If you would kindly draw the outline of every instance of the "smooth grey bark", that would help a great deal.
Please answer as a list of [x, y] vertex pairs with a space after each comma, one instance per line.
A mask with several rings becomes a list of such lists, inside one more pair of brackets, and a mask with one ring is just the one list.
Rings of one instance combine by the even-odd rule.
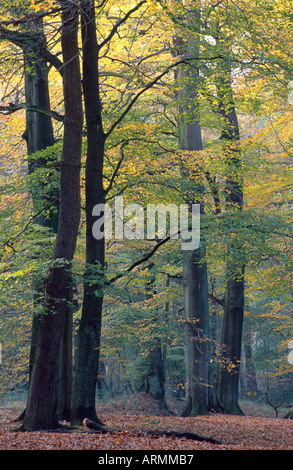
[[70, 421], [71, 411], [72, 384], [73, 376], [73, 318], [74, 306], [72, 278], [70, 276], [67, 291], [67, 301], [64, 308], [62, 330], [61, 341], [57, 374], [55, 379], [56, 387], [56, 414], [59, 421]]
[[[63, 321], [66, 307], [71, 278], [70, 273], [72, 260], [74, 255], [80, 220], [80, 171], [83, 115], [82, 110], [81, 81], [80, 73], [78, 47], [78, 11], [75, 6], [68, 2], [62, 1], [62, 29], [61, 40], [64, 65], [63, 84], [65, 114], [63, 148], [60, 169], [60, 213], [57, 233], [52, 263], [45, 285], [44, 313], [41, 318], [39, 327], [37, 347], [31, 379], [23, 427], [27, 431], [34, 431], [44, 429], [55, 429], [58, 425], [54, 403], [54, 395], [55, 379], [59, 356]], [[60, 259], [64, 260], [61, 264], [57, 263]]]
[[245, 361], [244, 362], [244, 392], [247, 393], [253, 397], [258, 395], [258, 389], [257, 378], [254, 366], [253, 359], [252, 333], [251, 322], [248, 318], [248, 320], [245, 324], [245, 329], [243, 335], [243, 349]]
[[[220, 363], [217, 373], [217, 399], [221, 410], [227, 413], [238, 414], [243, 414], [238, 402], [239, 377], [241, 354], [242, 335], [244, 312], [244, 278], [245, 268], [244, 263], [241, 259], [241, 247], [238, 242], [230, 240], [227, 248], [226, 283], [224, 299], [224, 312], [221, 343], [221, 352]], [[217, 82], [219, 105], [218, 111], [222, 119], [223, 126], [220, 139], [223, 143], [223, 149], [225, 156], [226, 175], [225, 192], [225, 205], [227, 211], [241, 211], [243, 207], [243, 186], [241, 174], [241, 155], [239, 147], [240, 134], [238, 121], [234, 103], [231, 79], [231, 70], [228, 62], [224, 61], [218, 67], [219, 78]]]
[[[210, 349], [209, 344], [209, 314], [208, 291], [207, 268], [205, 256], [205, 241], [202, 235], [199, 248], [191, 252], [183, 252], [183, 270], [184, 302], [186, 326], [186, 331], [185, 335], [187, 396], [186, 405], [183, 416], [195, 416], [208, 413], [208, 394]], [[199, 69], [195, 61], [187, 65], [181, 65], [178, 72], [178, 81], [179, 89], [178, 93], [179, 115], [179, 148], [183, 150], [200, 152], [202, 148], [202, 140], [199, 111], [198, 92]], [[201, 213], [203, 213], [203, 185], [197, 178], [198, 163], [194, 161], [194, 169], [182, 169], [183, 176], [194, 182], [194, 189], [184, 196], [185, 200], [188, 204], [201, 203]], [[179, 34], [175, 42], [176, 48], [180, 53], [182, 59], [188, 59], [199, 56], [199, 42], [191, 32], [182, 40]], [[191, 31], [198, 31], [200, 18], [197, 2], [193, 2], [193, 10], [189, 11], [187, 21]]]
[[240, 279], [233, 278], [233, 274], [229, 273], [229, 278], [226, 284], [224, 303], [224, 312], [221, 343], [221, 350], [220, 365], [217, 374], [217, 397], [219, 406], [222, 412], [233, 414], [243, 414], [238, 403], [239, 387], [239, 376], [241, 352], [243, 317], [243, 302], [244, 280], [244, 273], [242, 270]]

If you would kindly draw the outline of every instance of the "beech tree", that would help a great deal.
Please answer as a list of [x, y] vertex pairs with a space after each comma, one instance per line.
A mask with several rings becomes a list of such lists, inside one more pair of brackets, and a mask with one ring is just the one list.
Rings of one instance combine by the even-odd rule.
[[96, 204], [104, 203], [107, 190], [104, 186], [103, 177], [105, 142], [121, 120], [129, 111], [135, 103], [139, 95], [133, 98], [119, 118], [113, 123], [108, 132], [104, 131], [100, 93], [99, 52], [106, 46], [121, 25], [146, 2], [141, 1], [126, 13], [115, 25], [105, 40], [98, 44], [96, 29], [96, 13], [94, 0], [81, 2], [82, 20], [83, 56], [82, 60], [83, 68], [83, 88], [85, 104], [85, 110], [87, 129], [87, 147], [85, 193], [86, 191], [86, 264], [82, 314], [78, 331], [78, 343], [76, 359], [71, 418], [72, 422], [81, 422], [85, 417], [95, 421], [100, 421], [96, 415], [96, 389], [99, 360], [103, 297], [103, 291], [105, 283], [105, 238], [98, 240], [93, 237], [92, 229], [95, 219], [93, 215], [93, 209]]
[[75, 250], [80, 218], [80, 169], [82, 126], [83, 122], [80, 71], [78, 49], [78, 9], [68, 1], [62, 1], [62, 45], [63, 61], [64, 105], [65, 109], [63, 149], [60, 166], [60, 217], [51, 269], [46, 280], [45, 288], [44, 313], [41, 317], [38, 334], [38, 341], [31, 379], [25, 416], [23, 424], [24, 429], [29, 431], [56, 428], [58, 424], [55, 413], [53, 396], [60, 346], [63, 320], [66, 309], [67, 293], [70, 286], [70, 269]]
[[[208, 413], [209, 356], [209, 320], [208, 283], [204, 236], [201, 231], [200, 245], [197, 249], [183, 253], [183, 271], [184, 301], [186, 332], [186, 364], [187, 398], [186, 408], [184, 412], [185, 417]], [[200, 2], [191, 2], [190, 5], [182, 6], [188, 29], [183, 38], [178, 31], [175, 41], [175, 45], [183, 60], [190, 59], [190, 64], [180, 66], [177, 77], [179, 88], [178, 94], [179, 124], [179, 136], [178, 145], [180, 149], [191, 153], [191, 157], [202, 150], [202, 141], [200, 119], [200, 111], [198, 99], [199, 62], [200, 52], [199, 42], [200, 34]], [[204, 202], [203, 195], [204, 187], [203, 182], [199, 180], [199, 174], [200, 158], [195, 157], [192, 165], [187, 157], [187, 168], [183, 166], [182, 171], [183, 177], [192, 180], [194, 187], [187, 192], [184, 198], [189, 205], [197, 203], [201, 205], [201, 213], [203, 213]]]
[[[290, 170], [292, 151], [290, 127], [291, 111], [283, 95], [292, 70], [283, 37], [290, 43], [289, 25], [290, 13], [287, 3], [269, 2], [267, 10], [257, 2], [155, 1], [120, 2], [84, 0], [75, 4], [66, 1], [35, 3], [35, 16], [19, 16], [15, 22], [0, 22], [0, 37], [17, 46], [25, 58], [26, 103], [15, 102], [0, 108], [6, 114], [25, 108], [30, 172], [36, 229], [45, 234], [45, 223], [58, 232], [49, 275], [44, 285], [40, 275], [37, 280], [45, 288], [43, 310], [40, 316], [40, 338], [31, 380], [25, 429], [57, 427], [57, 418], [63, 417], [79, 424], [85, 418], [100, 423], [96, 411], [96, 388], [101, 354], [104, 361], [109, 349], [113, 363], [107, 370], [124, 370], [127, 388], [133, 390], [147, 373], [149, 393], [166, 403], [166, 392], [175, 375], [178, 387], [187, 386], [184, 416], [207, 413], [211, 409], [228, 413], [240, 413], [238, 384], [242, 360], [252, 365], [260, 336], [265, 336], [253, 322], [251, 346], [241, 358], [242, 331], [245, 307], [247, 315], [277, 317], [280, 310], [289, 317], [292, 294], [289, 290], [292, 231], [290, 227]], [[112, 200], [117, 194], [144, 205], [155, 200], [201, 204], [201, 243], [198, 249], [184, 253], [177, 242], [169, 239], [104, 241], [93, 238], [93, 206]], [[71, 337], [73, 325], [77, 332], [73, 395], [69, 388], [65, 394], [67, 411], [56, 415], [54, 396], [63, 333]], [[64, 137], [60, 176], [60, 218], [43, 219], [43, 206], [55, 202], [50, 181], [38, 178], [43, 168], [50, 180], [55, 161], [51, 121], [53, 117], [64, 122]], [[23, 278], [23, 251], [31, 267], [30, 243], [12, 245], [6, 228], [1, 256], [4, 261], [1, 276], [13, 293], [13, 279]], [[50, 65], [58, 70], [64, 86], [65, 108], [64, 117], [49, 109], [48, 72]], [[77, 287], [76, 297], [82, 306], [72, 326], [72, 262], [75, 251]], [[81, 147], [81, 92], [86, 124], [83, 130], [85, 173], [78, 176]], [[63, 10], [62, 39], [63, 62], [59, 57], [60, 19], [56, 15], [53, 29], [50, 13]], [[209, 301], [221, 307], [210, 338]], [[145, 296], [145, 268], [151, 261], [154, 278]], [[69, 340], [65, 370], [71, 383], [71, 344]], [[25, 215], [17, 212], [25, 236], [29, 237]], [[79, 202], [77, 180], [84, 182], [85, 198]], [[78, 204], [85, 216], [78, 232]], [[174, 290], [167, 290], [161, 276], [168, 276]], [[209, 370], [219, 365], [216, 386]], [[42, 20], [47, 21], [44, 31], [54, 30], [54, 34], [43, 37]], [[26, 283], [31, 284], [36, 272], [32, 266]], [[24, 304], [31, 290], [22, 286]], [[290, 332], [289, 320], [284, 333], [284, 344]], [[258, 19], [262, 12], [265, 19], [265, 29]], [[164, 317], [171, 299], [167, 326]], [[62, 109], [63, 98], [60, 94], [57, 109]], [[6, 227], [13, 225], [3, 212]], [[82, 82], [78, 71], [79, 60], [82, 67]], [[185, 365], [182, 344], [184, 338], [186, 355]], [[244, 297], [244, 273], [248, 284]], [[64, 204], [72, 211], [69, 219]], [[43, 241], [33, 240], [41, 249]], [[282, 31], [278, 39], [272, 33]], [[51, 147], [52, 152], [38, 152]], [[67, 405], [71, 399], [70, 418]], [[76, 36], [80, 32], [78, 50]], [[181, 330], [185, 322], [185, 337]]]
[[[241, 356], [242, 332], [244, 312], [244, 264], [241, 259], [241, 248], [239, 240], [230, 239], [228, 246], [227, 276], [224, 299], [224, 313], [221, 344], [221, 355], [216, 387], [219, 405], [222, 410], [229, 413], [242, 414], [238, 402], [239, 371]], [[234, 103], [231, 85], [231, 71], [225, 62], [219, 65], [220, 75], [218, 88], [219, 112], [223, 120], [223, 128], [220, 138], [224, 143], [224, 153], [226, 157], [226, 172], [225, 203], [227, 211], [243, 210], [243, 185], [241, 173], [241, 159], [238, 144], [240, 138], [238, 121]]]
[[[115, 277], [109, 281], [105, 275], [105, 245], [104, 238], [97, 240], [93, 237], [92, 229], [95, 219], [93, 215], [93, 208], [96, 204], [103, 203], [112, 186], [124, 156], [123, 146], [127, 144], [127, 138], [123, 139], [121, 146], [121, 157], [111, 177], [108, 187], [104, 188], [103, 179], [105, 144], [128, 116], [140, 97], [153, 87], [177, 65], [176, 63], [167, 66], [152, 79], [143, 81], [138, 92], [130, 94], [116, 119], [108, 124], [108, 131], [104, 130], [105, 112], [103, 116], [101, 99], [100, 80], [102, 73], [99, 68], [99, 56], [120, 28], [137, 12], [146, 4], [146, 12], [148, 8], [145, 0], [141, 0], [132, 8], [128, 10], [114, 26], [106, 38], [99, 43], [97, 39], [96, 13], [93, 1], [80, 2], [83, 14], [82, 28], [83, 40], [83, 84], [87, 130], [87, 149], [85, 190], [86, 194], [86, 264], [82, 314], [78, 331], [78, 346], [76, 352], [76, 361], [72, 405], [72, 414], [71, 418], [73, 422], [80, 422], [87, 417], [94, 421], [100, 421], [96, 414], [96, 388], [99, 359], [99, 352], [101, 336], [101, 325], [104, 287], [115, 281]], [[149, 257], [142, 258], [137, 263], [145, 262]], [[160, 242], [153, 249], [155, 253]], [[139, 71], [135, 68], [135, 74]], [[134, 269], [134, 265], [128, 269]]]
[[[2, 108], [8, 113], [18, 112], [23, 107], [26, 111], [26, 127], [22, 136], [27, 145], [28, 165], [28, 173], [31, 177], [30, 187], [35, 213], [34, 224], [50, 229], [52, 234], [56, 234], [58, 226], [59, 200], [58, 188], [48, 191], [46, 186], [54, 180], [58, 171], [58, 149], [54, 147], [55, 141], [50, 102], [50, 96], [48, 80], [49, 65], [40, 52], [40, 44], [45, 44], [45, 35], [43, 25], [43, 18], [33, 13], [30, 22], [22, 24], [21, 31], [2, 28], [0, 34], [2, 40], [6, 40], [22, 49], [24, 68], [24, 95], [25, 101], [16, 105], [12, 104]], [[55, 393], [59, 417], [69, 419], [71, 376], [70, 372], [72, 360], [71, 355], [65, 354], [72, 341], [62, 341], [61, 368], [63, 368], [58, 385], [59, 393]], [[29, 377], [32, 371], [36, 348], [40, 314], [33, 314], [29, 372]], [[43, 301], [43, 292], [44, 280], [37, 273], [34, 277], [34, 294], [36, 311]], [[14, 18], [16, 13], [15, 23], [25, 17], [26, 5], [18, 7], [16, 12], [10, 7], [10, 13]], [[71, 331], [70, 327], [71, 307], [68, 305], [68, 312], [65, 316], [68, 323], [64, 324], [63, 332], [64, 338]], [[45, 183], [43, 173], [48, 170], [52, 172], [48, 179], [48, 173]], [[24, 417], [24, 411], [20, 417]], [[43, 152], [46, 148], [47, 152]]]

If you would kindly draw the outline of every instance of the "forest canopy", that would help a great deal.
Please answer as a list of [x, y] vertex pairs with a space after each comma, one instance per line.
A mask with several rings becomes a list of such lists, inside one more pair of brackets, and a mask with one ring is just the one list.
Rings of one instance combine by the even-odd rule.
[[[292, 1], [287, 0], [152, 0], [130, 1], [4, 0], [0, 7], [0, 42], [1, 84], [0, 109], [1, 159], [0, 306], [1, 378], [0, 397], [25, 394], [27, 401], [23, 425], [28, 430], [55, 428], [61, 419], [79, 423], [85, 418], [98, 422], [95, 407], [96, 401], [144, 390], [166, 407], [172, 400], [179, 415], [192, 416], [214, 412], [242, 414], [240, 400], [248, 399], [270, 404], [275, 409], [293, 407], [291, 346], [293, 337], [292, 312], [293, 101], [292, 97], [293, 69], [292, 55], [293, 29]], [[113, 215], [113, 237], [100, 237], [107, 224], [102, 212]], [[182, 249], [183, 235], [197, 234], [196, 243], [189, 249]], [[145, 214], [151, 208], [157, 211], [157, 223], [150, 228]], [[190, 214], [185, 227], [183, 215]]]

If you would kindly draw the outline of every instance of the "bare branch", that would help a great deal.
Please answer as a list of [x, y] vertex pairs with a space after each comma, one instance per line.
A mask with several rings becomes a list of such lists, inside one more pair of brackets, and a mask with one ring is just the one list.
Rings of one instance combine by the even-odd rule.
[[104, 192], [105, 196], [110, 191], [113, 185], [115, 178], [116, 177], [122, 163], [124, 158], [124, 153], [123, 148], [129, 143], [127, 142], [123, 142], [120, 149], [121, 155], [121, 156], [114, 171], [107, 189]]
[[161, 73], [155, 78], [151, 81], [138, 93], [135, 96], [120, 116], [113, 124], [110, 128], [108, 132], [105, 133], [105, 140], [120, 123], [128, 113], [134, 105], [141, 95], [151, 88], [158, 82], [173, 69], [180, 65], [185, 64], [191, 66], [194, 60], [200, 61], [198, 60], [210, 60], [223, 59], [223, 56], [219, 55], [214, 57], [206, 58], [197, 57], [180, 60], [172, 64], [168, 67]]
[[25, 103], [21, 103], [19, 104], [10, 104], [7, 106], [0, 106], [0, 114], [7, 115], [11, 114], [18, 111], [22, 109], [29, 111], [47, 115], [61, 122], [63, 122], [64, 118], [65, 117], [56, 112], [55, 111], [42, 109], [36, 106], [30, 105], [26, 105]]
[[28, 34], [22, 32], [16, 31], [9, 31], [5, 26], [0, 26], [0, 40], [6, 40], [14, 44], [23, 50], [28, 49], [37, 52], [40, 57], [45, 61], [49, 63], [57, 69], [61, 76], [63, 73], [62, 69], [63, 65], [62, 61], [55, 55], [50, 52], [44, 45], [39, 43], [39, 36], [32, 36]]
[[[107, 283], [109, 285], [113, 283], [119, 279], [123, 277], [128, 273], [132, 271], [138, 266], [149, 260], [156, 252], [160, 247], [170, 240], [171, 236], [170, 235], [161, 240], [154, 246], [152, 250], [151, 250], [144, 256], [135, 262], [129, 267], [126, 270], [110, 279]], [[179, 234], [179, 229], [178, 232]]]
[[109, 42], [116, 33], [121, 25], [126, 22], [129, 17], [135, 12], [143, 5], [146, 3], [146, 0], [142, 0], [133, 8], [127, 12], [123, 18], [122, 18], [116, 23], [106, 39], [102, 42], [99, 46], [100, 49]]

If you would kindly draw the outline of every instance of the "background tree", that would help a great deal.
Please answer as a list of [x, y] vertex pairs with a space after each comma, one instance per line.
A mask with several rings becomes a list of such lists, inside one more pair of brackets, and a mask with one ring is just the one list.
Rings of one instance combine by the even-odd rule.
[[[207, 268], [205, 256], [205, 238], [201, 231], [200, 246], [195, 251], [183, 253], [183, 269], [184, 303], [186, 327], [186, 364], [187, 386], [187, 404], [184, 414], [193, 416], [208, 413], [209, 353], [209, 313]], [[201, 213], [203, 213], [204, 202], [203, 194], [204, 188], [199, 176], [200, 159], [199, 154], [202, 149], [202, 141], [200, 121], [200, 111], [197, 92], [199, 76], [198, 58], [200, 54], [199, 42], [200, 20], [200, 2], [191, 2], [190, 5], [180, 5], [188, 26], [188, 30], [183, 37], [178, 34], [175, 45], [184, 60], [191, 59], [190, 64], [179, 67], [178, 76], [179, 139], [178, 143], [180, 150], [190, 152], [191, 158], [187, 157], [187, 164], [183, 163], [182, 173], [184, 177], [190, 179], [194, 185], [183, 197], [188, 204], [201, 204]], [[192, 162], [192, 157], [196, 151], [196, 156]]]
[[[228, 244], [227, 281], [224, 298], [224, 313], [221, 345], [222, 353], [217, 379], [217, 394], [220, 407], [228, 413], [241, 413], [238, 403], [239, 372], [241, 355], [242, 333], [244, 309], [244, 265], [240, 251], [241, 241], [231, 238]], [[224, 143], [223, 151], [226, 158], [225, 164], [227, 169], [225, 194], [226, 210], [243, 210], [243, 185], [241, 173], [241, 159], [238, 144], [240, 138], [238, 121], [234, 103], [231, 85], [231, 73], [225, 64], [219, 64], [220, 74], [218, 82], [219, 111], [223, 120], [223, 128], [220, 138]], [[237, 261], [234, 259], [237, 252]]]

